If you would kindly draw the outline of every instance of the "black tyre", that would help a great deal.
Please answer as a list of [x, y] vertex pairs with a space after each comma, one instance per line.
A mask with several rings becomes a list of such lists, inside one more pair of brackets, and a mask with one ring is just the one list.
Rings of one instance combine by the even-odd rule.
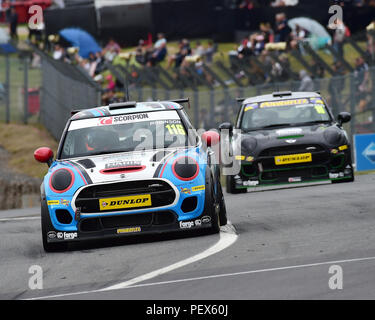
[[219, 182], [218, 199], [220, 207], [219, 220], [220, 218], [220, 226], [223, 226], [227, 224], [227, 215], [225, 201], [222, 189], [221, 183]]
[[47, 238], [47, 233], [54, 229], [51, 222], [49, 214], [48, 207], [45, 200], [44, 202], [42, 199], [41, 210], [41, 223], [42, 237], [43, 247], [46, 252], [51, 252], [62, 251], [67, 249], [67, 243], [48, 243]]
[[233, 177], [234, 176], [229, 176], [226, 176], [226, 189], [227, 193], [234, 194], [246, 193], [247, 191], [247, 189], [236, 189]]
[[215, 198], [213, 180], [209, 168], [206, 172], [206, 182], [205, 203], [205, 208], [204, 210], [205, 214], [211, 217], [211, 223], [212, 225], [209, 231], [209, 233], [216, 234], [214, 233], [219, 233], [220, 229], [219, 204], [220, 205], [219, 203], [215, 201]]

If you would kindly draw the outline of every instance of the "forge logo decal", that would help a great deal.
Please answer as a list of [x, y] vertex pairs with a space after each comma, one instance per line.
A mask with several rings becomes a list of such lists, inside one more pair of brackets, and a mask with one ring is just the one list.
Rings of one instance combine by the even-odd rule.
[[131, 196], [112, 198], [100, 199], [99, 202], [101, 211], [109, 210], [124, 209], [134, 208], [141, 207], [148, 207], [152, 205], [151, 199], [151, 195], [150, 194], [146, 194], [144, 195]]

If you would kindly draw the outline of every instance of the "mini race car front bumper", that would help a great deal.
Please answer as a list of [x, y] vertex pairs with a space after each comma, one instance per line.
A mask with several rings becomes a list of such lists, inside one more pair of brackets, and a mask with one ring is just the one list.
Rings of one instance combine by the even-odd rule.
[[195, 219], [183, 221], [178, 219], [178, 215], [174, 212], [170, 210], [156, 213], [146, 213], [104, 217], [96, 218], [86, 218], [79, 221], [77, 225], [77, 231], [69, 232], [54, 230], [48, 231], [47, 240], [49, 243], [68, 242], [122, 237], [129, 236], [152, 234], [159, 234], [192, 230], [196, 230], [212, 228], [211, 217], [204, 213], [199, 217]]
[[353, 173], [351, 162], [350, 150], [334, 154], [330, 154], [322, 152], [318, 154], [313, 155], [311, 162], [285, 165], [280, 166], [276, 165], [274, 157], [260, 157], [250, 162], [241, 161], [241, 170], [239, 174], [234, 177], [234, 187], [237, 189], [242, 189], [260, 186], [265, 186], [311, 182], [348, 180], [352, 179]]

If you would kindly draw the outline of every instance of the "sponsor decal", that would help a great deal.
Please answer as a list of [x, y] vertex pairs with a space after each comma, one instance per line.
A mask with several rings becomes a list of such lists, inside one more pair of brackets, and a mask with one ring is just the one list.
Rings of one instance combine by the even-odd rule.
[[205, 185], [200, 185], [202, 186], [198, 186], [192, 187], [192, 191], [194, 192], [201, 191], [205, 190]]
[[273, 107], [282, 106], [299, 105], [303, 104], [307, 104], [310, 102], [306, 99], [294, 99], [292, 100], [287, 100], [275, 101], [265, 102], [261, 103], [260, 108]]
[[62, 240], [75, 240], [73, 239], [78, 238], [78, 234], [75, 232], [57, 232], [56, 237], [57, 235], [57, 239]]
[[47, 237], [50, 239], [54, 239], [58, 236], [57, 235], [55, 231], [51, 231], [47, 233]]
[[49, 206], [53, 206], [60, 205], [69, 206], [70, 202], [70, 201], [65, 199], [61, 199], [59, 200], [51, 200], [47, 201], [47, 205]]
[[329, 173], [329, 177], [330, 179], [334, 179], [341, 178], [345, 176], [344, 173], [345, 172], [340, 172], [338, 173]]
[[150, 194], [146, 194], [144, 195], [128, 196], [122, 197], [99, 199], [100, 209], [102, 211], [106, 210], [123, 209], [141, 207], [147, 207], [152, 205], [151, 200], [151, 196]]
[[322, 99], [318, 98], [310, 98], [310, 101], [315, 104], [320, 104], [324, 105], [324, 103]]
[[190, 195], [191, 193], [191, 189], [189, 188], [180, 187], [181, 193], [188, 194]]
[[124, 115], [119, 116], [115, 116], [107, 117], [99, 119], [98, 124], [99, 125], [111, 125], [116, 124], [123, 123], [136, 120], [141, 120], [148, 119], [148, 114], [146, 113], [142, 113], [138, 114]]
[[290, 177], [288, 180], [289, 183], [297, 182], [301, 182], [302, 180], [302, 178], [300, 177]]
[[254, 181], [249, 180], [247, 181], [243, 181], [243, 185], [246, 186], [255, 186], [259, 185], [259, 181], [258, 180]]
[[161, 112], [156, 112], [120, 115], [116, 116], [112, 116], [97, 118], [84, 119], [72, 121], [69, 127], [69, 131], [98, 126], [115, 125], [119, 125], [127, 123], [132, 123], [142, 121], [172, 120], [181, 120], [177, 112], [171, 112], [159, 111]]
[[112, 125], [113, 123], [113, 119], [112, 117], [108, 117], [108, 118], [99, 119], [99, 125]]
[[117, 234], [134, 233], [142, 232], [141, 231], [141, 227], [128, 227], [130, 228], [117, 229]]
[[249, 156], [246, 158], [246, 161], [251, 162], [255, 159], [253, 158], [255, 157]]
[[189, 229], [195, 226], [195, 222], [193, 221], [180, 221], [180, 223], [179, 224], [181, 229]]
[[200, 219], [196, 219], [193, 221], [180, 221], [180, 223], [179, 224], [181, 229], [189, 229], [195, 227], [201, 227], [203, 223], [204, 224], [207, 224], [211, 222], [211, 217], [207, 216], [205, 216]]
[[110, 169], [114, 169], [119, 168], [131, 166], [141, 166], [142, 162], [141, 161], [129, 160], [126, 161], [120, 160], [105, 164], [105, 168], [106, 170]]
[[70, 202], [69, 200], [62, 199], [61, 198], [60, 203], [65, 206], [69, 206]]
[[201, 218], [201, 220], [203, 224], [207, 224], [211, 222], [211, 217], [209, 216], [205, 216]]
[[298, 163], [311, 162], [312, 160], [312, 154], [310, 153], [306, 153], [304, 154], [295, 154], [291, 155], [277, 156], [273, 159], [275, 159], [275, 164], [278, 165], [290, 164], [294, 163]]
[[145, 113], [141, 113], [137, 114], [125, 115], [118, 116], [114, 116], [113, 118], [113, 122], [114, 124], [119, 123], [126, 122], [130, 121], [139, 120], [149, 119], [149, 114]]
[[247, 104], [245, 107], [244, 111], [246, 112], [250, 110], [253, 110], [258, 108], [258, 104], [256, 103], [252, 104]]
[[299, 135], [303, 132], [302, 128], [287, 128], [285, 129], [281, 129], [276, 131], [276, 134], [279, 136], [288, 136]]
[[59, 205], [60, 203], [60, 201], [58, 200], [49, 200], [48, 202], [47, 200], [47, 205], [50, 206]]
[[337, 154], [339, 151], [336, 149], [332, 149], [331, 152], [333, 154]]

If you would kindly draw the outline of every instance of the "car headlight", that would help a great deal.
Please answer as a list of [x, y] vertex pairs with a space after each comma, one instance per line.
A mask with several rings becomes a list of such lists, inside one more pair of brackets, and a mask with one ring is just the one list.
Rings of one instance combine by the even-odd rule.
[[253, 151], [254, 151], [257, 145], [257, 141], [255, 138], [251, 137], [246, 137], [242, 139], [241, 144], [241, 154], [244, 155], [248, 155]]
[[324, 131], [324, 137], [329, 144], [332, 145], [339, 145], [342, 141], [344, 136], [338, 130], [332, 129], [328, 129]]
[[190, 157], [183, 156], [175, 160], [172, 165], [172, 170], [174, 175], [180, 180], [185, 181], [189, 181], [194, 179], [198, 176], [199, 172], [199, 166], [195, 159], [194, 159]]
[[49, 184], [51, 189], [56, 193], [62, 193], [66, 192], [73, 186], [74, 182], [74, 173], [69, 169], [59, 169], [52, 174], [50, 178]]

